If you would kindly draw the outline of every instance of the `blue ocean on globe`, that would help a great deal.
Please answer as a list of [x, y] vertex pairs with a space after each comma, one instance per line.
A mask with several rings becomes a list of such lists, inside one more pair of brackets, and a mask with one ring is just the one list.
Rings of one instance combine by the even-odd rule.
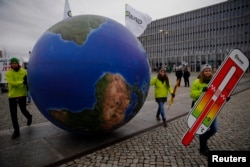
[[69, 132], [80, 134], [96, 134], [110, 132], [122, 126], [128, 122], [139, 112], [145, 101], [148, 93], [149, 87], [150, 74], [149, 65], [146, 53], [138, 39], [123, 25], [109, 18], [95, 15], [79, 15], [61, 21], [49, 28], [39, 39], [36, 43], [32, 51], [29, 62], [28, 71], [28, 77], [29, 89], [34, 102], [41, 113], [51, 122], [55, 125]]

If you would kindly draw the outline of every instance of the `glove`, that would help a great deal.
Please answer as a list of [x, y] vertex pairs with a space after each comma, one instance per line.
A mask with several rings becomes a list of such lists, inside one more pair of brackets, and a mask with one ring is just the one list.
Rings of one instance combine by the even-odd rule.
[[171, 94], [174, 99], [175, 95], [176, 94]]
[[27, 85], [27, 78], [26, 74], [23, 78], [23, 84], [26, 85]]
[[209, 88], [205, 87], [202, 89], [202, 92], [206, 92], [208, 89]]
[[226, 102], [227, 102], [232, 98], [230, 96], [226, 98]]

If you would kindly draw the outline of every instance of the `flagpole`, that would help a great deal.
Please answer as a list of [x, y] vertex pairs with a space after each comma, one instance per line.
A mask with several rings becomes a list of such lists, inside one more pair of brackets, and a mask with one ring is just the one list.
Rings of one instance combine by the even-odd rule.
[[166, 66], [165, 65], [164, 62], [165, 64], [164, 57], [165, 59], [166, 49], [166, 45], [165, 47], [166, 43], [166, 36], [168, 35], [168, 31], [167, 31], [160, 29], [159, 32], [163, 34], [162, 37], [162, 51], [163, 49], [162, 54], [161, 60], [162, 62], [162, 67]]

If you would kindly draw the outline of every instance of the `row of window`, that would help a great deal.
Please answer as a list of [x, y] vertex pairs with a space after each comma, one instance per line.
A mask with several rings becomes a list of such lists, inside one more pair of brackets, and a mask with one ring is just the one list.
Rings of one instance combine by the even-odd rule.
[[[172, 44], [165, 47], [164, 49], [160, 46], [153, 46], [144, 48], [149, 55], [155, 55], [153, 54], [157, 53], [161, 55], [165, 53], [166, 53], [167, 56], [174, 54], [178, 55], [182, 55], [185, 53], [183, 52], [192, 53], [190, 52], [205, 51], [214, 50], [217, 52], [223, 52], [228, 48], [238, 48], [242, 50], [243, 51], [250, 51], [250, 41], [246, 42], [248, 41], [243, 42], [231, 42], [215, 44], [203, 45], [187, 45], [189, 44], [183, 45], [185, 44], [181, 45]], [[164, 51], [165, 48], [165, 52]]]
[[165, 40], [161, 38], [165, 38], [167, 44], [168, 42], [170, 43], [175, 41], [173, 40], [186, 40], [203, 38], [224, 36], [229, 34], [232, 35], [249, 34], [250, 32], [250, 15], [248, 16], [230, 20], [222, 21], [211, 24], [205, 24], [197, 26], [188, 27], [180, 29], [175, 29], [171, 31], [168, 31], [168, 33], [166, 37], [164, 37], [162, 33], [157, 33], [145, 35], [143, 35], [139, 38], [143, 44], [144, 45], [152, 44], [157, 42], [158, 41]]
[[[151, 34], [151, 33], [159, 31], [159, 29], [164, 29], [168, 30], [172, 29], [183, 28], [190, 26], [192, 26], [207, 23], [213, 23], [217, 21], [223, 21], [221, 20], [231, 19], [235, 17], [241, 17], [241, 18], [247, 15], [249, 16], [250, 14], [250, 1], [246, 0], [236, 0], [238, 1], [227, 2], [213, 6], [201, 9], [170, 17], [159, 20], [157, 20], [151, 23], [146, 30], [144, 34]], [[237, 12], [233, 11], [237, 9]]]
[[[250, 50], [250, 40], [248, 41], [229, 41], [222, 43], [214, 43], [206, 44], [203, 42], [196, 44], [200, 41], [190, 42], [191, 44], [188, 43], [172, 44], [165, 46], [165, 53], [166, 52], [174, 50], [189, 50], [198, 49], [200, 50], [212, 48], [216, 48], [217, 51], [220, 48], [235, 47], [240, 48], [244, 48], [248, 50]], [[150, 52], [155, 52], [155, 51], [159, 52], [163, 52], [164, 51], [164, 47], [163, 49], [162, 46], [149, 46], [144, 48], [147, 50], [145, 51]]]
[[[195, 25], [184, 27], [182, 28], [177, 25], [176, 27], [172, 27], [172, 28], [166, 26], [166, 31], [168, 31], [168, 37], [185, 34], [190, 33], [196, 33], [203, 32], [205, 33], [211, 31], [222, 31], [226, 29], [239, 29], [241, 33], [242, 31], [249, 32], [250, 32], [250, 14], [247, 16], [238, 18], [227, 20], [223, 20], [211, 23], [204, 23], [199, 25]], [[159, 33], [150, 33], [152, 34], [144, 34], [140, 37], [146, 37], [148, 36], [149, 38], [154, 34], [153, 36], [156, 37], [160, 37], [163, 35]]]
[[[250, 33], [243, 33], [237, 30], [233, 30], [229, 31], [220, 31], [204, 33], [184, 34], [182, 35], [169, 37], [164, 40], [165, 39], [160, 38], [144, 40], [141, 40], [142, 44], [144, 47], [151, 46], [167, 46], [173, 44], [177, 46], [184, 46], [186, 42], [188, 46], [189, 45], [193, 45], [193, 43], [196, 45], [210, 45], [210, 43], [214, 43], [218, 45], [222, 43], [249, 43], [250, 46]], [[241, 33], [242, 34], [237, 34], [237, 33]]]

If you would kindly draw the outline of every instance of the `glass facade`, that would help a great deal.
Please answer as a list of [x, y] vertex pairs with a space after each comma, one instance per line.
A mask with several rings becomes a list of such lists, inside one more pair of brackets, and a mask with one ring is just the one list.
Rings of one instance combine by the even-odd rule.
[[191, 69], [191, 71], [199, 71], [200, 65], [203, 64], [208, 63], [215, 68], [217, 68], [231, 49], [238, 48], [250, 59], [250, 0], [230, 0], [225, 2], [199, 9], [168, 17], [153, 21], [148, 26], [144, 33], [138, 38], [141, 42], [148, 55], [149, 61], [152, 68], [157, 68], [163, 65], [170, 66], [179, 66], [184, 63], [188, 63], [188, 65]]

